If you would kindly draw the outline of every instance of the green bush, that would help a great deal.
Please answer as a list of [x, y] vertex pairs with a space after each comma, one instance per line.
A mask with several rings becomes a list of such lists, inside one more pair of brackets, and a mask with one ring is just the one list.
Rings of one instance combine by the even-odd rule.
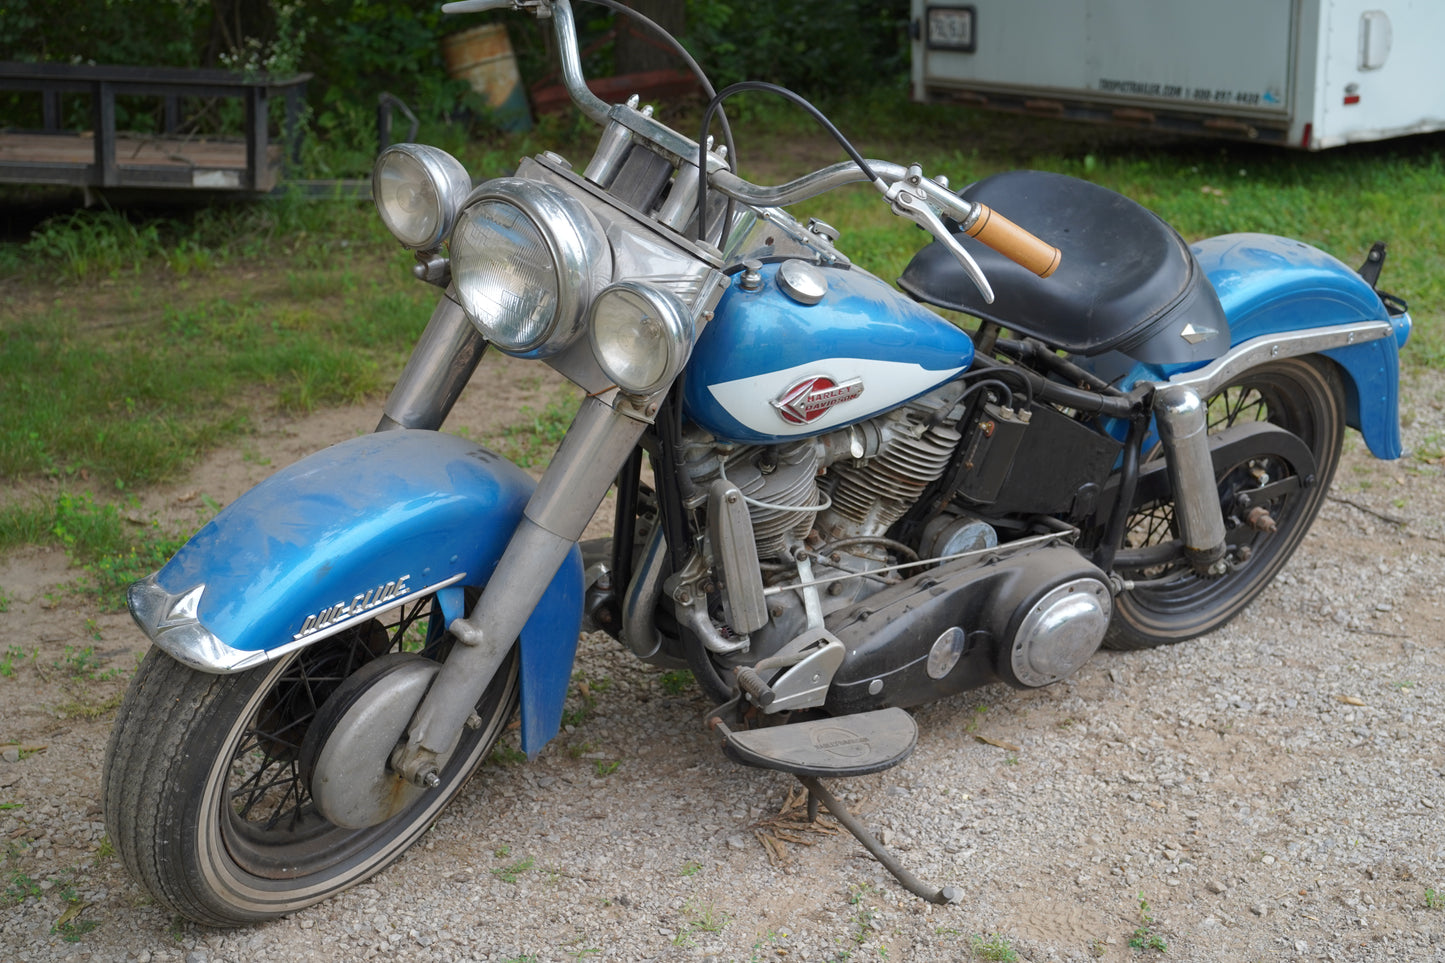
[[[440, 43], [445, 35], [488, 21], [506, 23], [525, 81], [535, 83], [554, 70], [547, 51], [547, 27], [526, 14], [444, 17], [436, 0], [75, 0], [56, 18], [53, 0], [0, 0], [0, 60], [240, 69], [285, 74], [302, 71], [314, 74], [308, 93], [315, 131], [344, 140], [362, 130], [373, 137], [377, 95], [387, 91], [407, 103], [421, 118], [435, 120], [468, 106], [484, 116], [465, 83], [446, 77]], [[719, 87], [741, 79], [763, 79], [790, 86], [811, 97], [902, 79], [907, 60], [905, 0], [799, 0], [781, 5], [770, 0], [688, 0], [685, 42]], [[589, 74], [613, 73], [608, 35], [616, 17], [604, 8], [573, 0]], [[14, 126], [39, 127], [39, 98], [32, 95], [0, 94], [0, 108]], [[120, 102], [117, 121], [131, 129], [156, 129], [160, 102]], [[89, 126], [88, 106], [83, 97], [68, 97], [67, 108], [76, 126]], [[238, 111], [221, 119], [239, 124]]]

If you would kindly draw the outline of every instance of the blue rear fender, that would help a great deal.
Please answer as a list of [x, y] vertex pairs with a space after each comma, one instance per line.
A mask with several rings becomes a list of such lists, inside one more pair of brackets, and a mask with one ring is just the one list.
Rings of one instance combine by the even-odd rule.
[[[1191, 250], [1209, 278], [1228, 317], [1233, 346], [1260, 337], [1311, 328], [1373, 320], [1387, 321], [1394, 327], [1394, 336], [1319, 352], [1339, 365], [1346, 392], [1346, 423], [1359, 430], [1373, 455], [1383, 459], [1397, 459], [1402, 453], [1398, 416], [1399, 394], [1399, 352], [1410, 335], [1411, 321], [1407, 313], [1392, 317], [1376, 292], [1359, 274], [1329, 254], [1297, 240], [1265, 234], [1242, 233], [1211, 237], [1192, 245]], [[1126, 388], [1140, 381], [1160, 381], [1208, 362], [1184, 366], [1135, 365], [1119, 383]]]
[[1374, 289], [1355, 271], [1328, 254], [1298, 240], [1262, 234], [1231, 234], [1206, 239], [1191, 247], [1221, 300], [1230, 324], [1234, 344], [1261, 336], [1301, 329], [1368, 320], [1390, 321], [1396, 336], [1321, 352], [1342, 368], [1347, 395], [1347, 423], [1360, 431], [1373, 455], [1383, 459], [1397, 459], [1402, 453], [1398, 416], [1399, 352], [1409, 337], [1411, 322], [1407, 313], [1392, 318]]
[[[464, 588], [486, 586], [536, 485], [526, 473], [495, 453], [457, 437], [428, 431], [399, 430], [361, 436], [314, 454], [272, 476], [232, 503], [196, 534], [160, 571], [131, 587], [129, 599], [133, 616], [155, 644], [180, 661], [206, 672], [236, 672], [267, 662], [341, 631], [399, 603], [436, 593], [447, 622], [464, 614]], [[521, 632], [522, 747], [530, 754], [538, 750], [558, 731], [582, 618], [582, 568], [580, 554], [574, 547]]]

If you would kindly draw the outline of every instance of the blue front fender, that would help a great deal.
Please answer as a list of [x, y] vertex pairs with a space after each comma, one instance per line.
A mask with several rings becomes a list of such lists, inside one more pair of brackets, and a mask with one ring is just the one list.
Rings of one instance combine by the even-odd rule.
[[[236, 672], [261, 664], [364, 621], [385, 608], [436, 592], [448, 622], [463, 614], [463, 586], [485, 587], [535, 486], [529, 476], [497, 454], [459, 438], [434, 432], [399, 430], [358, 437], [312, 455], [272, 476], [239, 498], [199, 531], [160, 571], [130, 588], [131, 613], [155, 644], [180, 661], [207, 672]], [[580, 554], [574, 547], [521, 632], [522, 749], [532, 754], [558, 731], [581, 623], [582, 573]]]

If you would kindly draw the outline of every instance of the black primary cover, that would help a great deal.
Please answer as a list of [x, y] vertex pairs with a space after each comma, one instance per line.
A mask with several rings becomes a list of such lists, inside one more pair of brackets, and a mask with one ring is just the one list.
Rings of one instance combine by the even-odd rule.
[[1170, 364], [1207, 361], [1221, 354], [1229, 345], [1228, 321], [1208, 280], [1180, 235], [1152, 212], [1122, 195], [1089, 182], [1050, 172], [1014, 171], [989, 177], [959, 192], [967, 200], [981, 202], [1060, 249], [1063, 260], [1053, 276], [1043, 279], [961, 233], [954, 235], [977, 260], [995, 290], [996, 302], [986, 305], [954, 256], [937, 240], [916, 253], [899, 280], [900, 287], [921, 301], [988, 320], [1079, 355], [1092, 356], [1115, 350], [1147, 363]]

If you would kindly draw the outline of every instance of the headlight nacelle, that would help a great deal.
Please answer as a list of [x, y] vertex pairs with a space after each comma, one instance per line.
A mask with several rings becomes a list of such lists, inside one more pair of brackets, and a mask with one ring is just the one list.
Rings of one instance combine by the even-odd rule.
[[399, 144], [389, 147], [380, 154], [373, 168], [372, 185], [374, 203], [385, 225], [404, 246], [422, 251], [436, 250], [449, 233], [457, 214], [472, 188], [470, 177], [460, 162], [445, 152], [429, 146], [416, 144]]
[[483, 184], [473, 193], [453, 230], [450, 245], [451, 270], [457, 295], [471, 322], [500, 350], [518, 357], [539, 358], [551, 356], [573, 342], [579, 336], [592, 297], [612, 276], [612, 252], [600, 223], [579, 201], [548, 185], [519, 178], [499, 178]]

